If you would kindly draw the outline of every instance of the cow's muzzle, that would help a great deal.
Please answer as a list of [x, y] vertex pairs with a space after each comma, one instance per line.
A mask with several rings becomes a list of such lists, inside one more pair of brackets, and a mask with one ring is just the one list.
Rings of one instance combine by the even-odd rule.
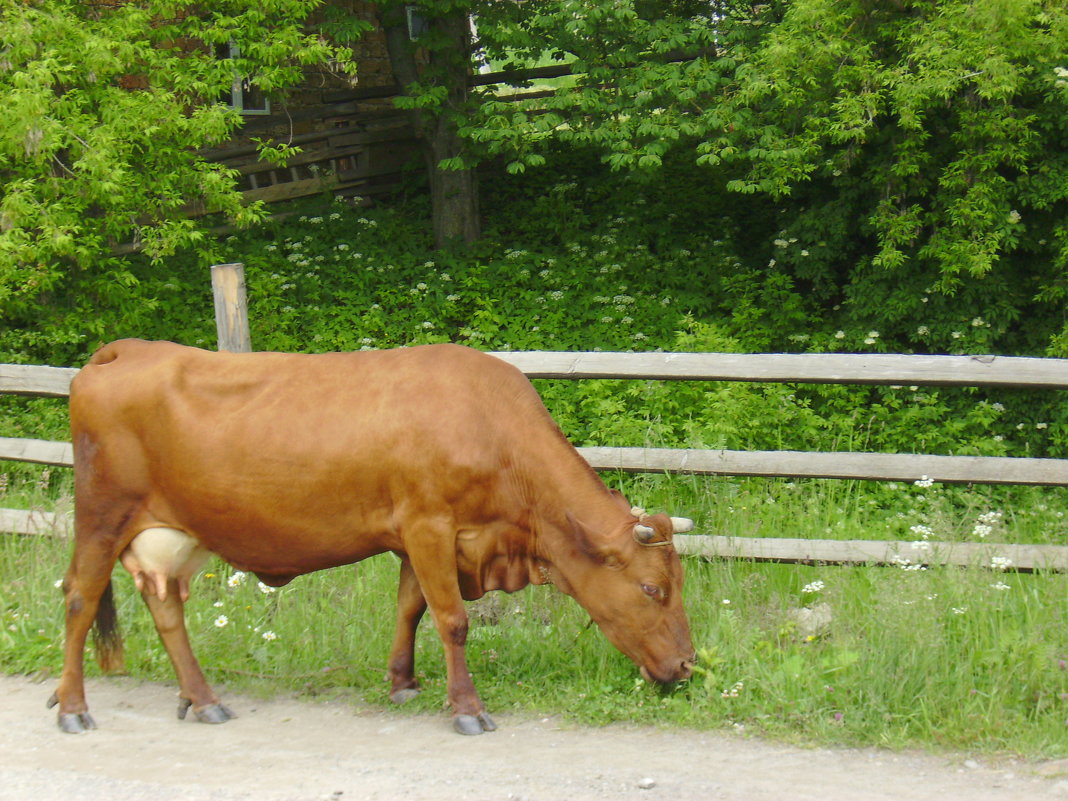
[[662, 684], [669, 684], [687, 680], [692, 676], [694, 666], [696, 662], [696, 653], [689, 658], [675, 663], [669, 663], [652, 670], [647, 666], [640, 666], [640, 673], [645, 680]]

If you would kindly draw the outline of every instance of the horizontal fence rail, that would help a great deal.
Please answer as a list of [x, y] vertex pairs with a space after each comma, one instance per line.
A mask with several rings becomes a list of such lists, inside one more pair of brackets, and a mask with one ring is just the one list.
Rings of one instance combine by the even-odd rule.
[[961, 386], [1016, 386], [1024, 388], [1068, 389], [1068, 359], [986, 356], [927, 356], [880, 354], [776, 354], [565, 352], [493, 352], [496, 356], [516, 366], [531, 378], [634, 378], [664, 380], [704, 380], [762, 382]]
[[1014, 457], [956, 456], [844, 452], [696, 450], [620, 447], [579, 447], [579, 451], [595, 469], [631, 472], [656, 472], [763, 477], [789, 477], [913, 481], [925, 478], [944, 483], [1012, 484], [1049, 486], [1068, 485], [1068, 460]]
[[[947, 386], [1000, 386], [1039, 389], [1068, 389], [1068, 360], [989, 356], [923, 356], [880, 354], [782, 354], [494, 352], [497, 357], [518, 367], [530, 378], [719, 381]], [[579, 447], [579, 451], [594, 469], [710, 475], [914, 481], [923, 478], [943, 483], [972, 483], [1068, 486], [1068, 459], [837, 452], [745, 451], [619, 447]], [[756, 537], [727, 537], [695, 534], [677, 538], [680, 554], [806, 563], [923, 565], [928, 564], [975, 565], [1014, 570], [1047, 570], [1068, 572], [1068, 546], [1013, 545], [989, 543], [926, 543], [787, 539]], [[77, 368], [0, 364], [0, 393], [66, 397]], [[74, 458], [70, 443], [31, 439], [0, 438], [0, 459], [70, 467]], [[26, 534], [70, 534], [70, 516], [22, 510], [0, 510], [0, 530]]]
[[[1000, 544], [996, 543], [879, 541], [867, 540], [817, 540], [794, 538], [739, 537], [688, 534], [675, 537], [676, 548], [681, 555], [708, 558], [716, 557], [807, 564], [928, 566], [932, 564], [981, 567], [1018, 572], [1041, 570], [1068, 572], [1068, 546]], [[35, 510], [0, 509], [0, 531], [26, 535], [70, 536], [73, 529], [72, 515]]]
[[731, 558], [788, 563], [857, 565], [861, 564], [898, 565], [902, 567], [924, 567], [929, 565], [970, 566], [1019, 572], [1042, 570], [1068, 573], [1068, 547], [1052, 545], [1024, 545], [965, 542], [925, 542], [849, 540], [817, 540], [790, 538], [735, 537], [692, 534], [675, 538], [679, 554], [693, 556]]
[[68, 396], [70, 383], [78, 372], [78, 368], [67, 368], [43, 366], [0, 364], [0, 393], [23, 395], [62, 397]]

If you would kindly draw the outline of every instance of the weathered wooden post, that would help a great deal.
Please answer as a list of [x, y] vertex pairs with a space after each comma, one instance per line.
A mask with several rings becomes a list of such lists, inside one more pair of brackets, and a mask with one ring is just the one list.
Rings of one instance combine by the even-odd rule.
[[244, 274], [244, 265], [240, 263], [212, 265], [211, 270], [218, 339], [218, 350], [243, 353], [252, 351], [251, 345]]

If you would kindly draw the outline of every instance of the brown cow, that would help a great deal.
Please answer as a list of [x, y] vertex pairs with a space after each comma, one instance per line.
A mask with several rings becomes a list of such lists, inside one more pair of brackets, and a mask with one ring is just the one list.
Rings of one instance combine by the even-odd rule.
[[98, 659], [106, 670], [122, 667], [121, 641], [115, 627], [109, 577], [117, 559], [133, 574], [176, 670], [180, 691], [179, 718], [192, 706], [197, 719], [217, 724], [233, 716], [208, 685], [190, 648], [182, 612], [191, 576], [211, 553], [277, 587], [299, 575], [391, 551], [401, 558], [396, 632], [389, 662], [392, 700], [402, 702], [419, 692], [414, 670], [414, 632], [428, 606], [444, 646], [454, 727], [464, 735], [494, 730], [464, 661], [468, 622], [463, 602], [497, 589], [510, 592], [549, 581], [580, 602], [612, 642], [652, 680], [670, 683], [690, 676], [694, 651], [682, 601], [683, 568], [672, 544], [672, 533], [693, 527], [689, 520], [642, 514], [605, 485], [560, 432], [525, 375], [500, 359], [465, 347], [443, 345], [320, 355], [215, 353], [164, 342], [124, 340], [102, 347], [72, 382], [70, 401], [75, 477], [75, 546], [65, 581], [66, 633], [64, 674], [49, 705], [59, 704], [59, 728], [76, 734], [95, 727], [84, 698], [83, 655], [87, 633], [96, 618]]

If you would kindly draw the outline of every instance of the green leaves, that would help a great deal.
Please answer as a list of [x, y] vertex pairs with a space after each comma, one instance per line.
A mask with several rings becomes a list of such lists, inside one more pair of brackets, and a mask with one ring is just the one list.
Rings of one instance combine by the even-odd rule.
[[[242, 208], [232, 171], [204, 163], [196, 151], [228, 140], [240, 123], [240, 116], [216, 101], [232, 83], [235, 69], [265, 90], [281, 89], [301, 77], [300, 64], [347, 60], [347, 52], [303, 31], [303, 22], [315, 4], [289, 0], [232, 0], [215, 4], [213, 15], [201, 15], [191, 0], [147, 0], [104, 6], [61, 0], [0, 0], [0, 97], [6, 110], [0, 137], [0, 307], [8, 325], [33, 324], [42, 294], [68, 282], [76, 275], [101, 275], [122, 270], [112, 248], [120, 243], [139, 240], [156, 260], [199, 240], [198, 226], [182, 219], [186, 205], [197, 201], [243, 225], [263, 216], [259, 208]], [[241, 57], [227, 61], [216, 58], [213, 46], [230, 42], [238, 46]]]

